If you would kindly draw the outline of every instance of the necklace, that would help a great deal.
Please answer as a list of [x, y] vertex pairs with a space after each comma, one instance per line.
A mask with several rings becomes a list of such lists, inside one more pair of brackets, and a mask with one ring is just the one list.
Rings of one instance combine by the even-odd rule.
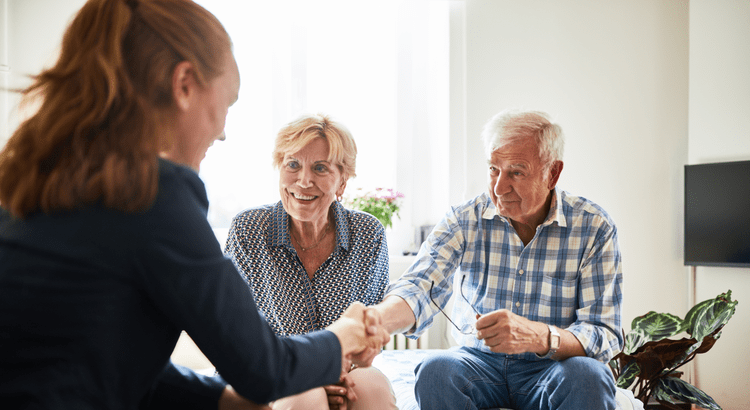
[[311, 249], [315, 248], [327, 237], [329, 232], [330, 232], [330, 222], [326, 227], [325, 231], [322, 237], [319, 239], [313, 244], [307, 247], [303, 247], [301, 244], [290, 231], [290, 235], [294, 241], [299, 247], [301, 251], [307, 251]]

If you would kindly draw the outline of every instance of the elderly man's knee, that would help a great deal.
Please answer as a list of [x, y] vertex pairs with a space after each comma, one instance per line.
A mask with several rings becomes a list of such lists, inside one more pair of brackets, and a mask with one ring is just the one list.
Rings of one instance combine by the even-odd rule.
[[416, 380], [415, 390], [419, 390], [423, 386], [433, 389], [442, 385], [453, 384], [456, 376], [460, 377], [461, 373], [455, 371], [463, 365], [457, 356], [449, 354], [436, 354], [426, 358], [415, 368]]
[[561, 362], [563, 371], [564, 379], [583, 385], [590, 385], [592, 384], [602, 386], [614, 390], [614, 379], [610, 370], [607, 365], [589, 357], [572, 357]]

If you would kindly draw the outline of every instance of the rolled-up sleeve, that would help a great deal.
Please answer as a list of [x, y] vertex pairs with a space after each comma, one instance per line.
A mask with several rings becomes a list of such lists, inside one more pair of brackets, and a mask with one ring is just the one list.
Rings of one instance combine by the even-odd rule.
[[617, 229], [607, 225], [605, 229], [600, 229], [594, 240], [595, 244], [591, 249], [580, 270], [578, 293], [579, 306], [576, 311], [577, 321], [567, 328], [581, 343], [588, 356], [603, 362], [607, 362], [621, 351], [624, 342], [621, 330], [622, 283], [621, 258], [617, 238]]

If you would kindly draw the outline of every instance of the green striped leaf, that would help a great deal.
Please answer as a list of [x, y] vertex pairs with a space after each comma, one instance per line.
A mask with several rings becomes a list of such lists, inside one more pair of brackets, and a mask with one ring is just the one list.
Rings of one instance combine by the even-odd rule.
[[625, 365], [617, 380], [617, 388], [627, 389], [631, 386], [641, 371], [640, 367], [637, 362], [633, 361]]
[[[707, 336], [715, 332], [724, 326], [734, 314], [736, 305], [739, 302], [731, 300], [731, 289], [726, 293], [719, 294], [715, 299], [709, 299], [707, 303], [700, 303], [688, 312], [685, 319], [689, 320], [687, 331], [698, 341], [702, 341]], [[720, 335], [717, 333], [714, 337], [718, 339]]]
[[701, 390], [678, 378], [674, 377], [667, 377], [658, 380], [653, 390], [653, 397], [659, 400], [675, 404], [680, 401], [695, 404], [705, 409], [712, 410], [722, 410], [720, 406], [716, 403], [714, 399]]
[[631, 322], [631, 330], [626, 337], [624, 351], [627, 354], [631, 354], [646, 343], [653, 341], [658, 341], [675, 335], [685, 331], [687, 324], [680, 318], [672, 314], [666, 313], [658, 313], [651, 311], [645, 315], [637, 317]]

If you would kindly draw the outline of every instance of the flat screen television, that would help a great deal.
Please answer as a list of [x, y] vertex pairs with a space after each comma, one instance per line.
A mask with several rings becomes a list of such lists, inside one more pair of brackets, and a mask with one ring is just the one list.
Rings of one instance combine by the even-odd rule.
[[738, 161], [736, 162], [715, 163], [685, 166], [685, 204], [684, 255], [685, 265], [704, 266], [750, 267], [750, 161]]

